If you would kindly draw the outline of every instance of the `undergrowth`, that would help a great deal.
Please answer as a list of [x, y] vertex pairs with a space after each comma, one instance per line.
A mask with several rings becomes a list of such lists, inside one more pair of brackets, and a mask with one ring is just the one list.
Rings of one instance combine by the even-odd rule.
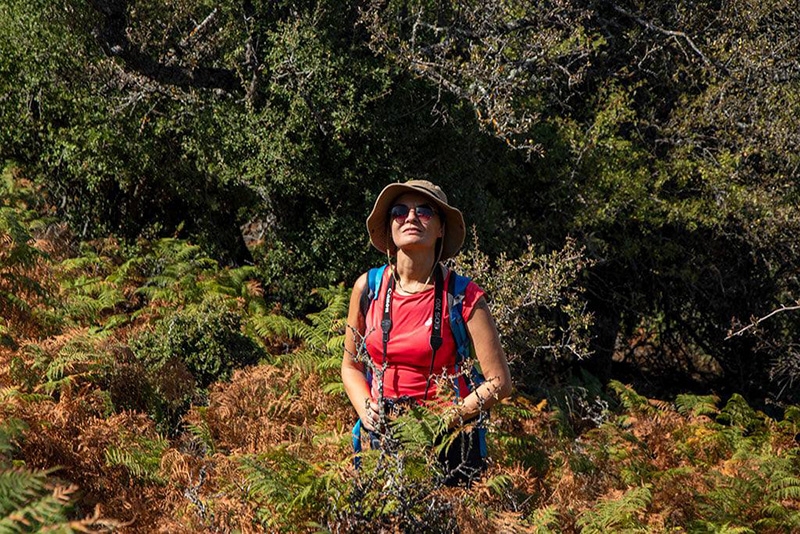
[[[0, 531], [241, 532], [731, 532], [788, 533], [800, 531], [800, 407], [789, 406], [779, 421], [753, 409], [742, 397], [683, 395], [669, 401], [646, 398], [622, 383], [601, 384], [588, 375], [577, 375], [553, 388], [523, 388], [493, 409], [489, 429], [489, 469], [470, 489], [445, 487], [438, 478], [433, 443], [442, 414], [415, 410], [392, 423], [399, 454], [365, 450], [359, 470], [354, 467], [350, 430], [354, 417], [338, 377], [349, 294], [343, 286], [320, 289], [321, 310], [301, 320], [284, 317], [268, 310], [256, 269], [219, 267], [190, 243], [173, 239], [124, 245], [111, 238], [81, 243], [56, 222], [38, 218], [19, 197], [5, 195], [0, 216], [0, 524]], [[491, 288], [502, 303], [506, 295], [527, 295], [497, 317], [505, 340], [511, 341], [518, 376], [531, 377], [540, 364], [533, 357], [577, 359], [583, 356], [589, 316], [578, 307], [580, 250], [570, 244], [558, 254], [502, 260]], [[477, 254], [470, 264], [478, 275], [488, 273], [486, 259]], [[521, 329], [536, 326], [527, 351]], [[561, 322], [549, 323], [548, 305]]]

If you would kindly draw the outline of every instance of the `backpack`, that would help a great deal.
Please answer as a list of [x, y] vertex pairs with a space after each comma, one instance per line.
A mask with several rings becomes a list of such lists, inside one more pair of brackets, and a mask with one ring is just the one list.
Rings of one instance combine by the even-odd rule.
[[[456, 345], [457, 351], [455, 367], [454, 380], [458, 381], [459, 368], [470, 355], [473, 349], [472, 344], [467, 332], [462, 312], [466, 289], [471, 279], [451, 271], [447, 287], [447, 304], [449, 312], [450, 326]], [[360, 308], [362, 315], [366, 317], [368, 309], [378, 297], [385, 270], [389, 265], [371, 268], [368, 272], [368, 283], [363, 292], [360, 299]], [[352, 430], [352, 440], [354, 452], [359, 454], [362, 450], [361, 439], [362, 423], [358, 418]], [[477, 432], [481, 458], [485, 458], [487, 454], [486, 441], [486, 429], [484, 425], [479, 425]], [[485, 379], [474, 365], [470, 372], [470, 379], [466, 382], [471, 392], [474, 386], [481, 384]], [[355, 466], [359, 467], [359, 459], [356, 455]], [[460, 390], [456, 382], [455, 387], [457, 394]], [[371, 376], [367, 378], [371, 383]]]

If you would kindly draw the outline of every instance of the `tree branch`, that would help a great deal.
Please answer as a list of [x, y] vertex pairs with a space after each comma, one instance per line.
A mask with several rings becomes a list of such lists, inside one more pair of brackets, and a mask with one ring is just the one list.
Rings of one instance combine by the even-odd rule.
[[[97, 35], [101, 47], [108, 56], [121, 58], [127, 68], [156, 82], [183, 88], [208, 89], [218, 89], [230, 93], [238, 93], [242, 91], [240, 80], [234, 71], [230, 69], [207, 67], [190, 68], [181, 66], [166, 65], [141, 52], [131, 45], [127, 35], [129, 2], [124, 0], [89, 0], [90, 5], [103, 16], [103, 24]], [[194, 30], [201, 31], [202, 27], [213, 19], [214, 12]]]
[[746, 331], [755, 327], [761, 322], [779, 313], [789, 311], [793, 311], [800, 310], [800, 304], [795, 306], [783, 306], [779, 308], [760, 318], [753, 319], [751, 323], [747, 326], [735, 332], [729, 333], [724, 340], [728, 340], [734, 337], [742, 335]]
[[687, 44], [702, 60], [706, 65], [720, 70], [727, 73], [727, 69], [722, 66], [717, 65], [706, 57], [705, 55], [694, 42], [691, 37], [684, 32], [680, 31], [666, 29], [656, 25], [649, 21], [623, 8], [612, 2], [606, 2], [616, 11], [632, 19], [649, 30], [657, 32], [666, 35], [683, 39]]

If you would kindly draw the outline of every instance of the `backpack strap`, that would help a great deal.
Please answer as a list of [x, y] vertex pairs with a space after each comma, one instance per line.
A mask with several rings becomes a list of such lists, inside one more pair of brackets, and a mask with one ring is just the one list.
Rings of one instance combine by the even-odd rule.
[[[372, 301], [377, 300], [381, 283], [387, 265], [383, 265], [379, 267], [374, 267], [369, 270], [367, 274], [367, 284], [364, 288], [360, 297], [359, 303], [361, 314], [365, 319]], [[355, 454], [354, 459], [354, 467], [360, 468], [360, 458], [358, 454], [362, 451], [361, 435], [362, 433], [362, 422], [359, 417], [353, 427], [352, 432], [352, 443]], [[371, 377], [368, 372], [367, 377], [368, 384], [371, 384]]]
[[466, 289], [470, 281], [468, 277], [459, 275], [452, 270], [448, 282], [448, 290], [447, 295], [451, 329], [456, 343], [457, 351], [457, 366], [469, 357], [471, 349], [471, 345], [469, 337], [466, 330], [465, 322], [463, 316], [463, 302], [465, 297]]
[[379, 267], [373, 267], [368, 272], [368, 276], [367, 283], [360, 297], [360, 311], [365, 318], [372, 301], [376, 300], [378, 297], [380, 287], [385, 270], [388, 265], [383, 265]]
[[[451, 271], [449, 279], [447, 295], [451, 330], [457, 345], [457, 359], [455, 367], [455, 389], [457, 397], [460, 390], [458, 383], [461, 365], [469, 358], [472, 352], [472, 344], [467, 332], [466, 325], [463, 315], [463, 302], [465, 298], [466, 289], [470, 282], [470, 278], [463, 276]], [[470, 380], [466, 383], [470, 391], [486, 380], [475, 365], [470, 369]], [[485, 458], [488, 454], [486, 442], [486, 425], [477, 425], [478, 439], [481, 457]], [[482, 413], [481, 418], [486, 417]]]

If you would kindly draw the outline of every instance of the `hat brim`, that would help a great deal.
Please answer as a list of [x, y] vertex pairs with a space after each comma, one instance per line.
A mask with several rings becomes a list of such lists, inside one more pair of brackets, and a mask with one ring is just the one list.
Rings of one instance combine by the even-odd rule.
[[445, 233], [442, 239], [442, 248], [440, 259], [444, 260], [455, 256], [462, 246], [466, 235], [465, 225], [462, 213], [457, 209], [443, 202], [424, 188], [402, 183], [393, 183], [385, 187], [379, 195], [371, 212], [366, 221], [367, 228], [372, 245], [382, 253], [386, 253], [388, 246], [388, 214], [396, 199], [403, 194], [411, 192], [421, 194], [435, 204], [439, 211], [444, 217], [445, 227]]

